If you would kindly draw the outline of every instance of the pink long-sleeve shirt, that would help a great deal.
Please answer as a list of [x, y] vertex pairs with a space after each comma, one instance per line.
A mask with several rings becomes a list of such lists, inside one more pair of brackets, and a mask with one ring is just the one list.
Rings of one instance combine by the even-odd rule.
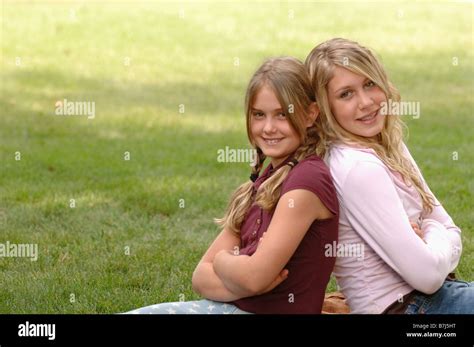
[[[439, 289], [448, 274], [456, 268], [461, 254], [461, 231], [434, 196], [436, 204], [432, 212], [428, 214], [423, 212], [422, 201], [414, 186], [405, 184], [400, 174], [392, 171], [381, 161], [373, 150], [368, 148], [358, 148], [342, 144], [337, 144], [332, 146], [326, 158], [335, 184], [340, 205], [338, 257], [333, 271], [339, 286], [346, 298], [352, 313], [382, 313], [389, 305], [415, 289], [428, 295]], [[417, 221], [424, 232], [424, 242], [412, 229], [409, 221]], [[422, 178], [425, 189], [431, 193], [408, 149], [404, 146], [405, 155], [409, 158]]]

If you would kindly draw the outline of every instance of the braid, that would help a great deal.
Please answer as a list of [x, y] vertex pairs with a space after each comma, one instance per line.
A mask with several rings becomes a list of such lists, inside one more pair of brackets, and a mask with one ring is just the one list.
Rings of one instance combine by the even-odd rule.
[[257, 152], [257, 157], [258, 155], [257, 161], [253, 167], [252, 165], [252, 171], [250, 177], [250, 179], [253, 181], [251, 182], [255, 182], [258, 177], [263, 166], [264, 162], [266, 158], [262, 151], [258, 146], [256, 150]]
[[232, 195], [225, 214], [223, 218], [214, 218], [215, 223], [224, 228], [227, 228], [236, 233], [240, 232], [241, 225], [245, 218], [246, 214], [252, 203], [253, 187], [253, 183], [258, 177], [262, 168], [266, 158], [261, 149], [257, 147], [257, 151], [258, 159], [254, 166], [252, 166], [252, 172], [250, 177], [252, 181], [248, 181], [238, 187], [236, 191]]
[[298, 148], [298, 149], [295, 153], [294, 158], [300, 161], [313, 154], [318, 154], [318, 148], [320, 144], [320, 140], [318, 128], [318, 124], [316, 122], [314, 125], [307, 129], [307, 133], [305, 141], [305, 144]]

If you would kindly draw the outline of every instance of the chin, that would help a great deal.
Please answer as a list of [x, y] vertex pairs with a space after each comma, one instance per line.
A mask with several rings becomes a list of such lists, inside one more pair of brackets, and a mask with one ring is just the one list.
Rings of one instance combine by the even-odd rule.
[[368, 133], [359, 135], [365, 138], [373, 138], [377, 136], [377, 135], [381, 133], [379, 132], [372, 132]]
[[262, 149], [263, 154], [267, 157], [276, 158], [281, 156], [281, 153], [279, 151], [269, 150], [264, 150]]
[[359, 134], [357, 135], [368, 138], [372, 138], [378, 135], [382, 132], [383, 128], [384, 127], [377, 127], [377, 129], [372, 129], [359, 132]]

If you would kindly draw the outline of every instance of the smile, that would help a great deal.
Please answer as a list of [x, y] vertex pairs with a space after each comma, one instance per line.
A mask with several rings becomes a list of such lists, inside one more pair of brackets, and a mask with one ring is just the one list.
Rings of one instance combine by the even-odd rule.
[[264, 138], [263, 139], [267, 145], [275, 145], [279, 143], [283, 138], [272, 139]]
[[372, 113], [360, 118], [359, 118], [355, 120], [360, 121], [365, 124], [370, 124], [374, 122], [379, 110], [377, 110]]

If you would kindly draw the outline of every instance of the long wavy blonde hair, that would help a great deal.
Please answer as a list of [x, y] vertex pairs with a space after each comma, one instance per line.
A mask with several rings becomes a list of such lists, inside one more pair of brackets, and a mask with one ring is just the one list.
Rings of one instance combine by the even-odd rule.
[[341, 38], [335, 38], [318, 45], [310, 52], [305, 62], [320, 110], [319, 118], [322, 125], [321, 141], [322, 155], [324, 155], [331, 143], [338, 142], [361, 145], [373, 149], [386, 166], [395, 171], [399, 172], [407, 184], [413, 184], [421, 197], [424, 211], [431, 211], [435, 203], [433, 197], [425, 189], [418, 173], [410, 161], [403, 153], [403, 131], [406, 126], [398, 115], [388, 113], [385, 118], [383, 129], [375, 138], [366, 138], [349, 132], [340, 126], [333, 114], [329, 102], [327, 91], [327, 87], [334, 74], [334, 70], [338, 66], [344, 68], [367, 78], [376, 84], [384, 93], [387, 99], [398, 103], [401, 99], [398, 91], [389, 80], [383, 66], [371, 51], [356, 42]]
[[[304, 65], [301, 61], [291, 57], [280, 57], [266, 60], [260, 68], [255, 72], [248, 85], [245, 100], [247, 135], [252, 146], [256, 149], [258, 156], [256, 163], [252, 168], [252, 175], [258, 176], [264, 164], [266, 157], [252, 137], [250, 128], [251, 124], [252, 108], [257, 94], [264, 87], [272, 88], [283, 110], [293, 111], [286, 112], [288, 120], [300, 138], [301, 144], [294, 154], [294, 158], [299, 161], [313, 154], [318, 154], [320, 139], [319, 135], [321, 127], [318, 117], [310, 128], [306, 126], [311, 105], [315, 102], [314, 95], [308, 75]], [[281, 186], [293, 166], [283, 165], [269, 178], [260, 186], [254, 197], [253, 184], [250, 180], [237, 188], [232, 195], [224, 217], [214, 221], [219, 225], [239, 234], [241, 226], [250, 207], [254, 201], [265, 210], [271, 210], [275, 208], [280, 196]]]

